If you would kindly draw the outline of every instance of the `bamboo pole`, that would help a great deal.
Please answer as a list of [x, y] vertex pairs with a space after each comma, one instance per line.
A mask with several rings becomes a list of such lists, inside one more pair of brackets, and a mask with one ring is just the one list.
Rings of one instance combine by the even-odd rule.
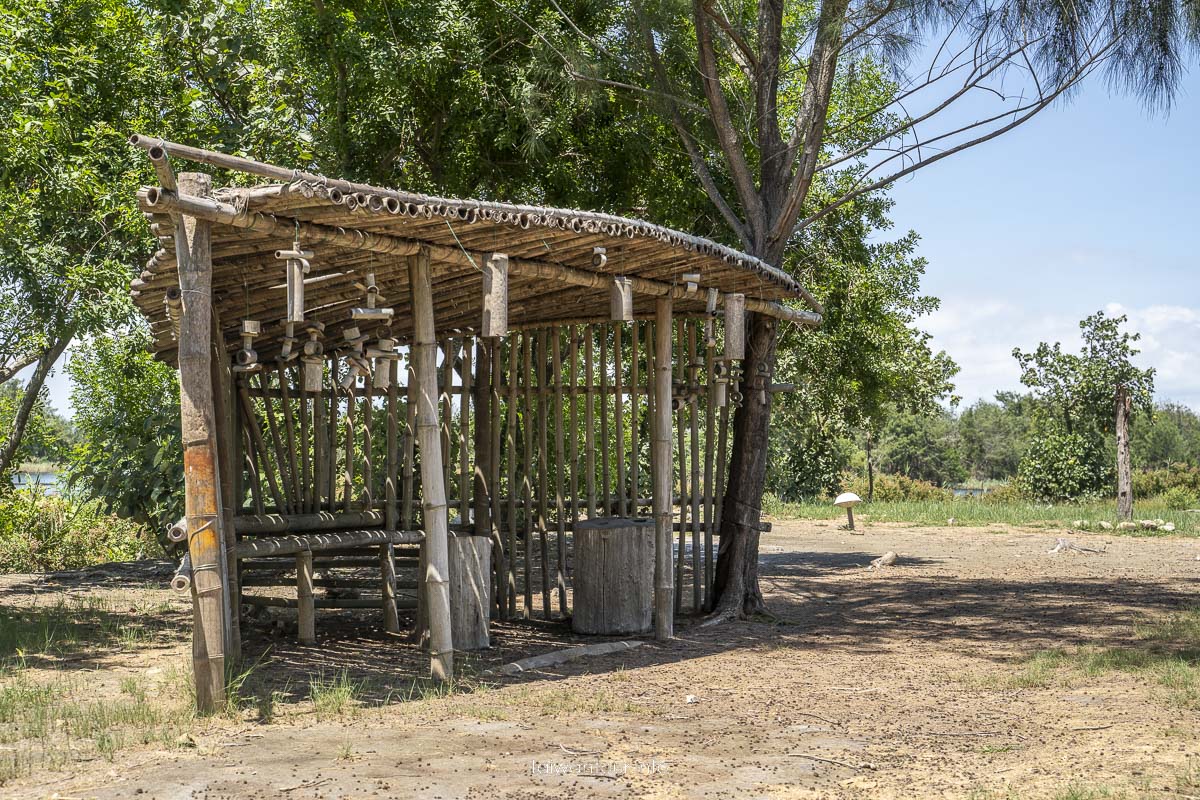
[[268, 456], [261, 429], [251, 400], [247, 391], [246, 382], [239, 382], [238, 389], [242, 407], [244, 421], [248, 430], [261, 467], [261, 473], [265, 474], [269, 490], [277, 508], [287, 508], [285, 504], [276, 481], [275, 472]]
[[315, 616], [313, 576], [313, 555], [311, 550], [305, 550], [295, 554], [298, 621], [298, 639], [301, 644], [315, 644]]
[[639, 426], [640, 422], [639, 403], [640, 364], [639, 343], [639, 324], [635, 319], [631, 324], [630, 347], [631, 351], [630, 396], [630, 490], [632, 505], [630, 512], [635, 517], [639, 515], [638, 499], [641, 495], [640, 480], [640, 435]]
[[[398, 416], [398, 388], [399, 372], [398, 361], [391, 359], [383, 362], [381, 367], [390, 371], [386, 405], [386, 467], [384, 483], [385, 509], [385, 528], [396, 531], [399, 520], [397, 474], [399, 467]], [[396, 579], [393, 544], [389, 543], [380, 546], [379, 555], [381, 577], [381, 597], [385, 632], [398, 633], [400, 629], [396, 601]]]
[[672, 496], [671, 477], [673, 472], [670, 437], [671, 423], [671, 356], [672, 300], [668, 297], [656, 300], [654, 368], [655, 372], [655, 396], [654, 423], [652, 431], [652, 469], [654, 478], [653, 508], [656, 527], [655, 554], [655, 638], [661, 642], [673, 638], [674, 608], [674, 592], [671, 543], [672, 513]]
[[[475, 337], [474, 342], [474, 375], [472, 379], [470, 399], [474, 407], [474, 426], [472, 430], [472, 449], [474, 453], [474, 468], [472, 474], [471, 501], [472, 512], [471, 516], [473, 533], [477, 536], [491, 538], [493, 529], [491, 517], [491, 497], [495, 492], [495, 486], [491, 481], [490, 446], [492, 437], [490, 427], [492, 422], [490, 383], [492, 369], [491, 354], [486, 341], [481, 337]], [[495, 607], [495, 591], [485, 601], [490, 609]], [[493, 567], [497, 559], [493, 558]]]
[[373, 429], [374, 407], [374, 381], [372, 376], [368, 374], [364, 379], [364, 392], [362, 402], [362, 420], [361, 424], [362, 432], [362, 461], [363, 491], [361, 499], [364, 507], [369, 508], [373, 506], [375, 497], [374, 486], [374, 443]]
[[536, 431], [536, 424], [533, 419], [534, 405], [532, 386], [532, 334], [526, 333], [523, 337], [523, 353], [524, 357], [523, 376], [525, 383], [525, 400], [523, 426], [524, 453], [523, 468], [524, 533], [523, 546], [524, 598], [525, 602], [524, 615], [528, 619], [532, 613], [532, 589], [533, 573], [532, 566], [533, 516], [533, 494], [531, 469], [533, 469], [533, 444]]
[[424, 550], [427, 554], [425, 581], [429, 608], [431, 675], [435, 680], [450, 680], [454, 673], [449, 590], [448, 529], [444, 473], [442, 468], [436, 399], [438, 394], [436, 382], [435, 327], [429, 257], [424, 251], [409, 261], [417, 377], [419, 384], [417, 423], [421, 452], [423, 506], [426, 538]]
[[294, 509], [297, 513], [303, 511], [302, 487], [297, 456], [296, 426], [294, 417], [289, 383], [284, 364], [280, 361], [276, 365], [277, 376], [280, 387], [281, 399], [286, 437], [286, 448], [288, 459]]
[[417, 386], [410, 356], [406, 371], [405, 430], [403, 460], [402, 508], [401, 515], [404, 527], [410, 529], [415, 527], [414, 501], [415, 489], [414, 483], [415, 435], [417, 396]]
[[490, 512], [490, 532], [493, 542], [493, 558], [495, 578], [495, 591], [498, 616], [502, 619], [508, 619], [508, 579], [508, 557], [501, 532], [502, 509], [501, 502], [501, 416], [499, 388], [502, 374], [501, 359], [501, 344], [498, 338], [488, 342], [490, 367], [489, 374], [489, 405], [491, 414], [488, 464], [491, 507]]
[[[214, 337], [212, 342], [211, 373], [214, 401], [215, 439], [217, 446], [217, 463], [220, 486], [218, 505], [222, 514], [222, 539], [224, 551], [225, 625], [225, 654], [234, 665], [240, 661], [241, 653], [239, 607], [240, 588], [236, 552], [235, 514], [241, 504], [235, 489], [238, 483], [235, 477], [241, 472], [235, 454], [237, 437], [235, 431], [236, 408], [231, 361], [224, 348], [224, 343]], [[220, 330], [220, 317], [213, 308], [213, 331]]]
[[507, 342], [508, 368], [508, 385], [509, 391], [506, 402], [506, 450], [507, 454], [506, 471], [508, 493], [507, 584], [506, 592], [509, 604], [508, 613], [510, 617], [515, 615], [517, 587], [516, 578], [517, 481], [517, 406], [518, 354], [517, 349], [518, 335], [513, 335]]
[[612, 515], [612, 491], [610, 467], [610, 429], [608, 409], [609, 376], [608, 371], [609, 360], [608, 355], [608, 335], [610, 326], [602, 323], [599, 327], [600, 335], [599, 362], [600, 398], [600, 436], [599, 451], [601, 470], [601, 487], [600, 494], [602, 506], [601, 516], [606, 517]]
[[[193, 661], [197, 706], [202, 713], [211, 713], [224, 703], [225, 634], [226, 604], [224, 580], [224, 523], [220, 506], [215, 415], [211, 374], [211, 224], [192, 218], [185, 218], [179, 236], [179, 285], [184, 299], [180, 324], [179, 359], [181, 399], [181, 423], [184, 447], [184, 481], [189, 553], [193, 569]], [[207, 196], [211, 191], [211, 177], [197, 173], [182, 173], [178, 182], [190, 195]]]
[[556, 550], [557, 555], [555, 577], [560, 613], [567, 614], [566, 573], [565, 513], [563, 491], [564, 466], [565, 454], [563, 424], [563, 402], [562, 379], [561, 329], [556, 327], [551, 331], [552, 385], [554, 389], [554, 407], [553, 412], [555, 447], [555, 488]]
[[[549, 476], [550, 470], [549, 447], [549, 398], [539, 392], [538, 399], [537, 425], [538, 435], [538, 473], [537, 524], [540, 540], [540, 570], [542, 582], [542, 599], [544, 618], [551, 619], [551, 604], [549, 538], [547, 511], [549, 499]], [[547, 331], [543, 329], [538, 333], [536, 366], [539, 389], [546, 387], [549, 356]]]
[[706, 341], [705, 373], [707, 385], [705, 422], [704, 505], [704, 549], [705, 579], [704, 583], [705, 609], [710, 609], [714, 582], [714, 554], [713, 550], [715, 489], [714, 488], [715, 425], [718, 412], [716, 405], [716, 382], [714, 374], [715, 354], [715, 344]]
[[327, 453], [329, 460], [327, 472], [329, 509], [334, 510], [337, 506], [337, 487], [339, 475], [338, 466], [338, 432], [340, 428], [338, 416], [340, 406], [339, 393], [340, 380], [339, 375], [339, 360], [336, 353], [330, 353], [330, 370], [329, 411], [328, 433], [329, 439]]
[[328, 432], [327, 425], [328, 405], [325, 399], [325, 393], [323, 388], [321, 392], [315, 393], [311, 399], [314, 419], [313, 432], [313, 479], [315, 483], [313, 512], [333, 507], [327, 503], [328, 497]]
[[301, 459], [302, 473], [303, 505], [302, 510], [306, 513], [312, 513], [316, 511], [315, 490], [312, 468], [312, 451], [310, 447], [311, 425], [311, 406], [309, 393], [305, 392], [302, 381], [303, 377], [302, 373], [298, 371], [298, 385], [297, 400], [299, 408], [300, 438], [299, 444]]
[[451, 434], [453, 410], [452, 405], [452, 396], [454, 381], [454, 353], [455, 345], [453, 339], [444, 339], [442, 343], [443, 357], [439, 395], [441, 415], [440, 436], [445, 489], [447, 493], [454, 484], [452, 472], [452, 438]]
[[696, 323], [692, 322], [685, 322], [687, 329], [687, 365], [686, 369], [689, 412], [690, 461], [691, 467], [690, 484], [691, 517], [692, 533], [693, 611], [699, 611], [702, 607], [702, 578], [700, 538], [700, 495], [704, 492], [700, 485], [700, 464], [698, 416], [699, 412], [698, 397], [699, 392], [696, 332]]
[[[470, 452], [471, 432], [471, 404], [473, 376], [471, 347], [468, 339], [464, 337], [462, 343], [458, 446], [460, 523], [467, 524], [470, 518], [472, 480]], [[480, 451], [476, 451], [477, 458]]]
[[626, 499], [628, 495], [626, 461], [624, 418], [624, 394], [623, 331], [625, 323], [619, 322], [613, 325], [614, 339], [614, 423], [616, 443], [616, 461], [617, 483], [616, 489], [617, 503], [616, 515], [624, 517], [629, 515]]
[[[246, 425], [242, 424], [243, 457], [245, 462], [245, 469], [249, 479], [252, 504], [256, 514], [264, 514], [264, 504], [262, 496], [261, 480], [258, 469], [253, 444], [250, 438], [250, 433]], [[239, 420], [244, 419], [240, 413]]]
[[346, 411], [344, 419], [344, 461], [342, 481], [342, 506], [344, 512], [350, 512], [353, 508], [354, 495], [355, 455], [355, 434], [357, 411], [357, 406], [353, 382], [346, 394]]
[[[682, 602], [684, 582], [684, 566], [686, 562], [686, 547], [689, 487], [687, 466], [688, 458], [686, 447], [686, 420], [687, 404], [681, 399], [675, 419], [679, 462], [679, 511], [680, 522], [677, 543], [677, 552], [674, 601], [676, 615], [682, 610]], [[674, 360], [678, 376], [675, 380], [685, 394], [687, 390], [687, 371], [685, 343], [686, 339], [686, 319], [680, 318], [676, 329], [678, 358]]]
[[587, 501], [587, 515], [589, 519], [596, 516], [595, 461], [594, 377], [593, 358], [593, 327], [588, 325], [584, 327], [585, 343], [585, 418], [584, 425], [585, 441], [585, 478]]
[[574, 324], [567, 327], [569, 339], [569, 369], [568, 373], [569, 411], [569, 427], [570, 431], [569, 448], [570, 480], [570, 508], [572, 525], [579, 520], [578, 442], [578, 380], [579, 358], [579, 339]]
[[[264, 413], [274, 453], [274, 463], [277, 469], [283, 497], [288, 513], [296, 513], [291, 477], [287, 469], [286, 458], [279, 433], [275, 414], [270, 398], [264, 395], [262, 399], [264, 408]], [[268, 379], [266, 369], [260, 373], [260, 384], [265, 390]]]

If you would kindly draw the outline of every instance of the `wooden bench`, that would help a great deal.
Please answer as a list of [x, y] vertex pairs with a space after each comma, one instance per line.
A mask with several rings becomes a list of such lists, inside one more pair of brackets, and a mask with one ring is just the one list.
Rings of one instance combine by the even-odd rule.
[[[341, 514], [323, 512], [316, 514], [292, 515], [250, 515], [235, 517], [234, 526], [239, 536], [236, 553], [238, 563], [248, 559], [273, 561], [280, 556], [293, 556], [296, 575], [296, 598], [260, 597], [242, 597], [243, 601], [261, 605], [296, 607], [298, 614], [298, 640], [303, 643], [315, 643], [315, 611], [316, 607], [337, 608], [381, 607], [384, 614], [385, 629], [392, 633], [399, 630], [396, 596], [397, 583], [393, 553], [395, 545], [420, 545], [426, 539], [423, 532], [347, 526], [382, 522], [382, 515], [375, 512], [352, 512]], [[354, 566], [361, 566], [362, 559], [353, 557], [362, 554], [366, 548], [378, 549], [381, 598], [314, 598], [314, 554], [327, 554], [335, 566], [344, 557]], [[366, 583], [355, 579], [342, 579], [340, 583]], [[250, 585], [261, 585], [250, 578]]]

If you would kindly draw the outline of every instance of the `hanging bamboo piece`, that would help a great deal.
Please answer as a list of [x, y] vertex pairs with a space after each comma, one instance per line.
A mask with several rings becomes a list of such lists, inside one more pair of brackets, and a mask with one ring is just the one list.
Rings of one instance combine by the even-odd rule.
[[483, 337], [502, 337], [508, 334], [508, 255], [501, 253], [492, 253], [484, 260], [483, 279], [483, 317], [480, 331]]
[[674, 591], [671, 542], [672, 524], [672, 496], [671, 478], [673, 470], [670, 439], [671, 423], [671, 363], [672, 301], [668, 296], [656, 300], [654, 365], [655, 375], [654, 424], [652, 428], [652, 468], [654, 479], [652, 502], [655, 522], [655, 639], [665, 641], [673, 638], [674, 608]]
[[421, 452], [423, 505], [426, 537], [424, 547], [427, 557], [425, 575], [430, 633], [431, 676], [439, 681], [453, 678], [453, 653], [448, 578], [448, 526], [444, 476], [441, 460], [437, 406], [435, 322], [433, 316], [433, 300], [428, 253], [423, 252], [409, 261], [414, 323], [414, 346], [418, 384], [417, 430]]
[[725, 359], [730, 360], [741, 360], [745, 358], [745, 320], [746, 300], [745, 295], [733, 293], [724, 295], [725, 333]]
[[610, 292], [610, 319], [615, 322], [629, 322], [633, 320], [633, 296], [632, 281], [626, 277], [615, 277]]
[[[185, 217], [177, 235], [184, 246], [177, 248], [180, 289], [184, 300], [180, 325], [179, 357], [184, 464], [185, 501], [188, 533], [188, 548], [193, 569], [192, 586], [194, 626], [193, 633], [193, 660], [197, 707], [203, 713], [210, 713], [224, 703], [226, 598], [223, 578], [225, 533], [220, 504], [215, 415], [211, 374], [211, 224]], [[200, 173], [181, 173], [178, 184], [191, 195], [205, 197], [211, 193], [211, 178]]]
[[562, 330], [556, 327], [552, 329], [552, 379], [551, 384], [554, 394], [553, 418], [554, 422], [555, 454], [555, 488], [556, 550], [557, 556], [555, 578], [560, 613], [567, 614], [566, 577], [565, 510], [563, 492], [564, 463], [565, 455], [563, 424], [563, 402], [561, 340]]

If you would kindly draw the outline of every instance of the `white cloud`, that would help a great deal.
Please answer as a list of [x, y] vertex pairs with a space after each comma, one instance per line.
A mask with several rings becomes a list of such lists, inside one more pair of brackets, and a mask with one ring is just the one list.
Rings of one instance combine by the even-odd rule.
[[[999, 390], [1021, 390], [1019, 370], [1011, 352], [1016, 347], [1031, 351], [1040, 341], [1061, 342], [1067, 350], [1076, 350], [1080, 343], [1078, 322], [1087, 312], [1078, 316], [1027, 311], [1017, 304], [1001, 301], [975, 302], [962, 297], [944, 299], [942, 308], [923, 321], [921, 327], [933, 335], [933, 347], [946, 351], [962, 368], [955, 381], [965, 404], [991, 397]], [[1128, 329], [1141, 333], [1139, 365], [1156, 368], [1156, 393], [1159, 399], [1177, 401], [1200, 411], [1200, 308], [1164, 304], [1135, 308], [1112, 302], [1104, 307], [1109, 315], [1124, 314], [1129, 318]]]

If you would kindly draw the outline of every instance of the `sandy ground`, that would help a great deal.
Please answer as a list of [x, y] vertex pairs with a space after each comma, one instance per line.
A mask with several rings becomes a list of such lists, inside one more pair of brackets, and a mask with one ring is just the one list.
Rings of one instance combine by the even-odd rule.
[[[880, 526], [856, 537], [827, 522], [788, 522], [763, 538], [763, 588], [778, 619], [695, 628], [682, 621], [677, 640], [493, 682], [491, 688], [447, 697], [373, 705], [330, 720], [304, 710], [303, 691], [287, 689], [283, 703], [295, 707], [272, 724], [232, 718], [205, 725], [192, 749], [130, 749], [59, 772], [41, 772], [0, 788], [0, 797], [190, 798], [530, 798], [588, 797], [727, 798], [1055, 797], [1067, 786], [1107, 787], [1144, 796], [1182, 797], [1178, 776], [1200, 757], [1199, 712], [1170, 703], [1157, 683], [1137, 674], [1074, 675], [1026, 689], [1007, 680], [1038, 649], [1083, 646], [1135, 646], [1134, 625], [1197, 605], [1200, 539], [1071, 535], [1104, 553], [1050, 555], [1054, 531]], [[409, 648], [348, 622], [336, 625], [319, 615], [317, 647], [305, 649], [281, 635], [262, 659], [265, 679], [344, 668], [380, 687], [399, 685], [425, 662]], [[497, 628], [498, 647], [472, 666], [477, 669], [579, 641], [556, 626], [508, 625]], [[182, 636], [90, 665], [101, 692], [121, 675], [148, 673], [187, 657]], [[21, 603], [39, 582], [13, 575], [0, 580], [0, 603]], [[898, 566], [875, 571], [864, 567], [887, 549], [901, 554]], [[183, 601], [174, 599], [175, 614], [185, 621]], [[130, 591], [105, 584], [87, 591]]]

